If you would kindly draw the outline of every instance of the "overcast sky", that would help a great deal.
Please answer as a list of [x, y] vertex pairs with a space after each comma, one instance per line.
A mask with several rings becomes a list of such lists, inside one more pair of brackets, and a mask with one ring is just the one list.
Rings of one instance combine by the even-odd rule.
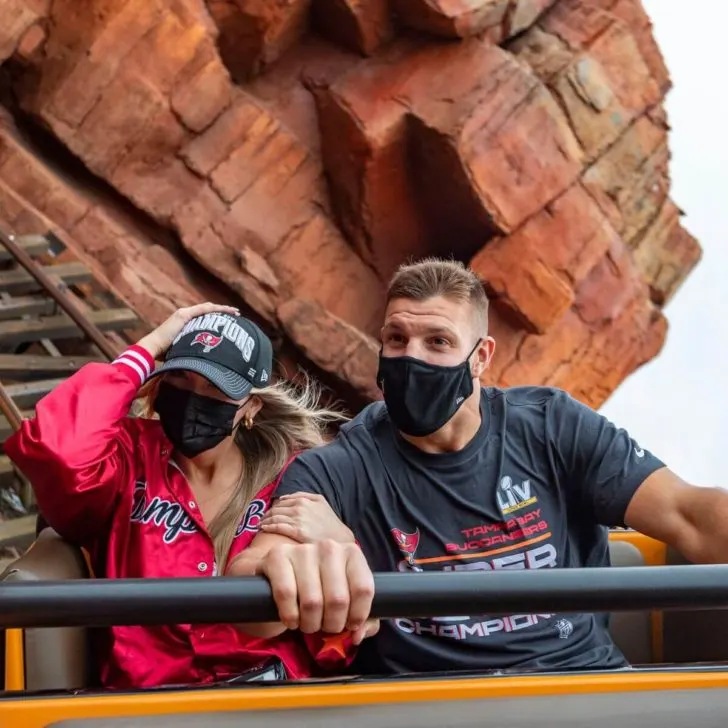
[[670, 324], [666, 343], [660, 355], [627, 379], [600, 410], [668, 464], [678, 475], [695, 484], [728, 486], [728, 473], [723, 456], [728, 452], [728, 324], [728, 96], [725, 78], [726, 26], [728, 22], [728, 0], [692, 0], [686, 5], [684, 0], [643, 0], [674, 83], [666, 103], [670, 126], [672, 198], [686, 214], [682, 223], [701, 242], [704, 257], [664, 311]]

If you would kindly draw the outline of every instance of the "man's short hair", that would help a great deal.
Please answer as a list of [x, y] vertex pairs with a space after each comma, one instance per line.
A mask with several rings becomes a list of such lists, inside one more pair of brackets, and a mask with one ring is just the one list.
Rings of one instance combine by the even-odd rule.
[[439, 296], [462, 301], [467, 301], [473, 308], [476, 331], [479, 336], [487, 336], [488, 326], [488, 312], [489, 302], [481, 280], [476, 273], [458, 261], [428, 257], [417, 262], [401, 265], [395, 273], [390, 282], [387, 293], [387, 303], [394, 299], [401, 298], [422, 301]]

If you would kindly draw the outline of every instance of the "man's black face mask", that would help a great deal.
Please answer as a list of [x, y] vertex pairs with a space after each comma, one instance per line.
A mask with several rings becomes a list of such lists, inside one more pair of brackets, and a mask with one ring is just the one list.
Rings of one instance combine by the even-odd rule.
[[153, 409], [158, 413], [164, 433], [177, 451], [187, 458], [191, 458], [215, 447], [233, 433], [235, 416], [241, 405], [222, 401], [179, 388], [163, 381], [160, 385]]
[[456, 366], [433, 365], [409, 356], [393, 357], [383, 357], [380, 350], [377, 384], [384, 396], [384, 400], [393, 423], [402, 433], [415, 437], [427, 436], [437, 431], [450, 420], [473, 391], [473, 377], [470, 367], [470, 358], [480, 343], [480, 338], [464, 361]]

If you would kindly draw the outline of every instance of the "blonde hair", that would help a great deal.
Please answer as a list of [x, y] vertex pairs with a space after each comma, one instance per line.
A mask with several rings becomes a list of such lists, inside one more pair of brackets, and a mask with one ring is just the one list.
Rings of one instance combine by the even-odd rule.
[[[229, 500], [208, 526], [213, 542], [219, 575], [224, 572], [230, 550], [240, 521], [255, 494], [275, 479], [295, 452], [326, 444], [329, 425], [350, 419], [342, 412], [320, 406], [321, 391], [319, 386], [306, 375], [301, 375], [299, 384], [295, 385], [285, 381], [279, 381], [263, 389], [253, 389], [250, 395], [256, 395], [262, 403], [251, 430], [239, 425], [233, 437], [243, 456], [243, 472]], [[132, 414], [148, 418], [155, 418], [154, 404], [162, 377], [155, 377], [141, 388]]]
[[467, 302], [472, 306], [476, 325], [480, 329], [479, 334], [486, 335], [488, 328], [488, 317], [489, 301], [482, 282], [476, 273], [459, 261], [428, 257], [413, 263], [404, 264], [399, 267], [390, 281], [387, 293], [387, 303], [394, 299], [401, 298], [423, 301], [434, 297], [441, 296]]

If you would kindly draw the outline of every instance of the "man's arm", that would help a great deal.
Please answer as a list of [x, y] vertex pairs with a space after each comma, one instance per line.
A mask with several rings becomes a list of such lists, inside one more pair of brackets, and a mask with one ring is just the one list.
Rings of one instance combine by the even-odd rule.
[[602, 415], [562, 391], [551, 398], [547, 412], [547, 440], [552, 461], [558, 474], [560, 488], [569, 502], [598, 523], [611, 527], [625, 526], [626, 511], [633, 497], [642, 484], [655, 473], [665, 468], [664, 462], [636, 443], [625, 430], [616, 426]]
[[[376, 633], [378, 625], [368, 620], [374, 593], [373, 575], [360, 548], [354, 543], [339, 543], [329, 540], [306, 544], [299, 544], [283, 536], [271, 534], [260, 534], [246, 551], [231, 564], [227, 574], [241, 576], [261, 575], [268, 578], [281, 621], [276, 623], [238, 624], [241, 630], [254, 636], [268, 639], [278, 636], [287, 629], [299, 629], [307, 635], [323, 631], [332, 634], [339, 634], [347, 630], [351, 632], [353, 645], [359, 645], [361, 640]], [[252, 558], [243, 558], [250, 550], [255, 550]]]
[[[254, 538], [248, 547], [235, 558], [227, 567], [226, 576], [246, 577], [259, 575], [261, 566], [269, 552], [277, 547], [294, 544], [298, 542], [285, 536], [259, 532]], [[267, 639], [271, 639], [283, 633], [287, 628], [283, 622], [271, 622], [269, 623], [241, 623], [237, 625], [240, 630], [252, 636]]]
[[[239, 625], [241, 629], [255, 636], [270, 638], [282, 633], [286, 629], [299, 629], [308, 634], [322, 631], [337, 634], [347, 629], [353, 633], [354, 644], [358, 644], [364, 636], [373, 634], [372, 625], [366, 623], [373, 599], [373, 577], [360, 548], [353, 542], [338, 543], [329, 538], [312, 543], [299, 543], [283, 535], [260, 532], [228, 568], [227, 574], [240, 576], [263, 575], [269, 580], [279, 613], [280, 623]], [[302, 492], [322, 495], [339, 518], [348, 526], [346, 515], [354, 513], [355, 471], [350, 465], [347, 452], [335, 442], [328, 446], [304, 453], [291, 463], [282, 477], [274, 496]], [[342, 482], [348, 482], [348, 488], [341, 488]]]
[[353, 512], [353, 500], [355, 496], [354, 482], [356, 474], [347, 451], [337, 440], [329, 444], [303, 453], [291, 462], [279, 481], [274, 494], [275, 499], [298, 493], [306, 493], [322, 496], [336, 515], [345, 525], [350, 526], [349, 520]]
[[728, 490], [690, 485], [673, 473], [664, 463], [634, 441], [624, 429], [618, 428], [603, 416], [565, 394], [554, 398], [547, 420], [554, 461], [562, 477], [562, 484], [570, 498], [577, 498], [599, 523], [612, 527], [625, 525], [671, 546], [695, 563], [728, 563]]
[[[271, 500], [272, 504], [283, 496], [304, 493], [322, 496], [338, 519], [345, 525], [344, 510], [350, 510], [348, 502], [343, 497], [341, 490], [333, 480], [344, 461], [343, 454], [336, 442], [315, 451], [308, 451], [300, 455], [290, 463], [281, 476]], [[291, 535], [260, 531], [250, 544], [230, 565], [227, 570], [228, 574], [238, 576], [248, 576], [257, 574], [260, 563], [271, 550], [277, 546], [285, 546], [300, 543]]]
[[[290, 463], [281, 475], [270, 503], [282, 496], [300, 492], [321, 495], [326, 499], [338, 517], [341, 513], [341, 504], [332, 483], [325, 478], [325, 470], [319, 467], [319, 458], [314, 459], [314, 466], [304, 461], [311, 456], [310, 451], [295, 459]], [[295, 539], [280, 533], [269, 533], [260, 531], [245, 550], [240, 553], [227, 567], [226, 576], [250, 576], [261, 575], [264, 563], [272, 550], [298, 544]], [[245, 624], [238, 625], [240, 629], [251, 635], [263, 638], [271, 638], [279, 635], [288, 628], [282, 621], [273, 623]], [[283, 581], [285, 574], [276, 580]]]
[[728, 491], [718, 488], [693, 486], [687, 483], [667, 468], [663, 468], [650, 475], [639, 487], [629, 503], [625, 516], [626, 525], [649, 536], [668, 544], [677, 550], [687, 559], [695, 563], [728, 563]]

